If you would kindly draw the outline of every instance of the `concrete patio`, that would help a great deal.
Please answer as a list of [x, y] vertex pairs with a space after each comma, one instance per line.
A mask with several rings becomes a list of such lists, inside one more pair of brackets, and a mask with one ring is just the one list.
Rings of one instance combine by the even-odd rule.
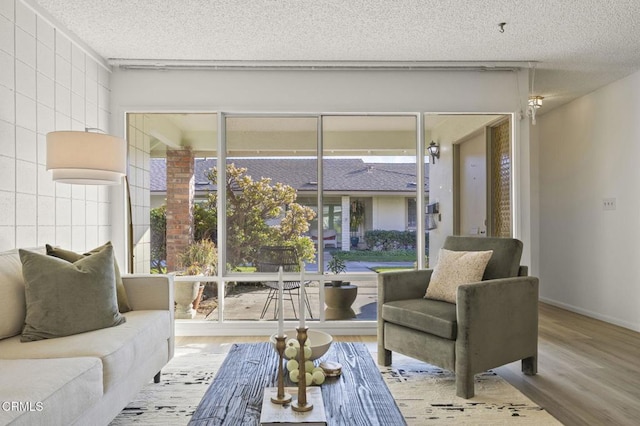
[[[228, 285], [224, 311], [224, 320], [237, 320], [274, 321], [274, 301], [270, 306], [264, 318], [260, 320], [260, 315], [267, 299], [269, 289], [261, 283], [237, 283], [233, 285]], [[376, 310], [377, 296], [377, 275], [372, 274], [371, 280], [352, 282], [358, 289], [358, 294], [352, 308], [356, 315], [353, 321], [363, 320], [370, 321], [375, 321], [377, 316]], [[347, 272], [354, 273], [371, 272], [373, 267], [400, 267], [413, 268], [413, 262], [379, 262], [347, 261]], [[206, 319], [212, 321], [218, 321], [218, 314], [217, 299], [214, 297], [201, 302], [196, 319]], [[320, 315], [319, 296], [319, 284], [316, 280], [308, 284], [307, 291], [311, 307], [311, 312], [314, 319], [318, 319]], [[295, 319], [292, 303], [288, 300], [285, 293], [284, 308], [285, 318], [291, 320]], [[294, 294], [295, 311], [298, 312], [298, 297]], [[325, 255], [325, 262], [329, 261], [330, 255]], [[316, 269], [312, 263], [307, 270]]]
[[[274, 301], [269, 307], [263, 320], [259, 319], [268, 294], [268, 288], [259, 283], [246, 283], [237, 285], [229, 290], [225, 299], [224, 320], [241, 320], [270, 321], [274, 320]], [[360, 281], [356, 283], [358, 290], [358, 295], [352, 307], [357, 317], [352, 320], [376, 320], [377, 281]], [[196, 319], [219, 320], [216, 298], [202, 301]], [[313, 319], [319, 319], [319, 292], [318, 281], [310, 283], [307, 288]], [[292, 304], [285, 295], [283, 306], [286, 320], [292, 320], [297, 318], [294, 314]], [[296, 316], [298, 313], [298, 299], [295, 293], [293, 299], [295, 306]]]

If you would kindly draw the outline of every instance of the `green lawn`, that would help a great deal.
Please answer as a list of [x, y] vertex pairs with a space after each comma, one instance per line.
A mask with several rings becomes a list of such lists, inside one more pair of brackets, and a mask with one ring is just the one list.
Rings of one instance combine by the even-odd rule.
[[402, 250], [380, 251], [361, 250], [343, 251], [336, 250], [338, 251], [331, 251], [331, 255], [338, 253], [344, 260], [363, 261], [391, 262], [408, 261], [416, 261], [416, 254], [415, 250]]
[[407, 270], [411, 270], [415, 268], [403, 267], [374, 267], [369, 269], [373, 270], [375, 272], [379, 273], [392, 271]]

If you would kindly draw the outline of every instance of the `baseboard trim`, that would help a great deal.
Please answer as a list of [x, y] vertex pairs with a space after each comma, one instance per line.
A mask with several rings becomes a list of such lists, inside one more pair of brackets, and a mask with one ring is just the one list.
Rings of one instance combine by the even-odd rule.
[[592, 318], [599, 320], [618, 326], [629, 329], [633, 331], [640, 332], [640, 324], [626, 321], [613, 317], [588, 310], [569, 304], [542, 297], [540, 297], [538, 301], [551, 305]]

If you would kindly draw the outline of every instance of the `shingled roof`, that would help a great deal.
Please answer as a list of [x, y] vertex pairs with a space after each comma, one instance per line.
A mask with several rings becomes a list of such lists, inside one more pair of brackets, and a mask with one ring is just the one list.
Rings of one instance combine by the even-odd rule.
[[[332, 192], [408, 192], [415, 191], [417, 182], [416, 177], [416, 165], [412, 163], [367, 163], [360, 159], [325, 159], [323, 164], [324, 184], [324, 190]], [[260, 159], [236, 159], [226, 161], [247, 169], [247, 174], [256, 179], [263, 177], [271, 178], [273, 183], [280, 182], [290, 185], [300, 192], [317, 190], [316, 159], [268, 158]], [[195, 191], [213, 191], [217, 189], [207, 180], [207, 174], [217, 163], [216, 159], [195, 159]], [[151, 163], [151, 192], [166, 192], [166, 162], [164, 158], [152, 158]], [[428, 164], [425, 164], [425, 186], [428, 192]]]

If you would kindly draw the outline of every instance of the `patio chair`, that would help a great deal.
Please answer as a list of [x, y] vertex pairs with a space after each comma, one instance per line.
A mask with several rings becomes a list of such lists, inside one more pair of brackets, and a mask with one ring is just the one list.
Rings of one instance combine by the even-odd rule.
[[[300, 272], [300, 265], [297, 252], [294, 247], [284, 246], [263, 246], [258, 250], [257, 271], [261, 272], [277, 273], [280, 266], [283, 266], [283, 272]], [[261, 313], [260, 319], [263, 319], [272, 301], [275, 301], [274, 308], [274, 319], [277, 319], [278, 309], [278, 281], [268, 281], [262, 283], [269, 288], [269, 292]], [[284, 281], [284, 291], [283, 298], [290, 301], [292, 305], [294, 316], [297, 320], [296, 306], [293, 295], [300, 297], [300, 281]], [[305, 303], [311, 318], [313, 317], [307, 292], [305, 292]]]

